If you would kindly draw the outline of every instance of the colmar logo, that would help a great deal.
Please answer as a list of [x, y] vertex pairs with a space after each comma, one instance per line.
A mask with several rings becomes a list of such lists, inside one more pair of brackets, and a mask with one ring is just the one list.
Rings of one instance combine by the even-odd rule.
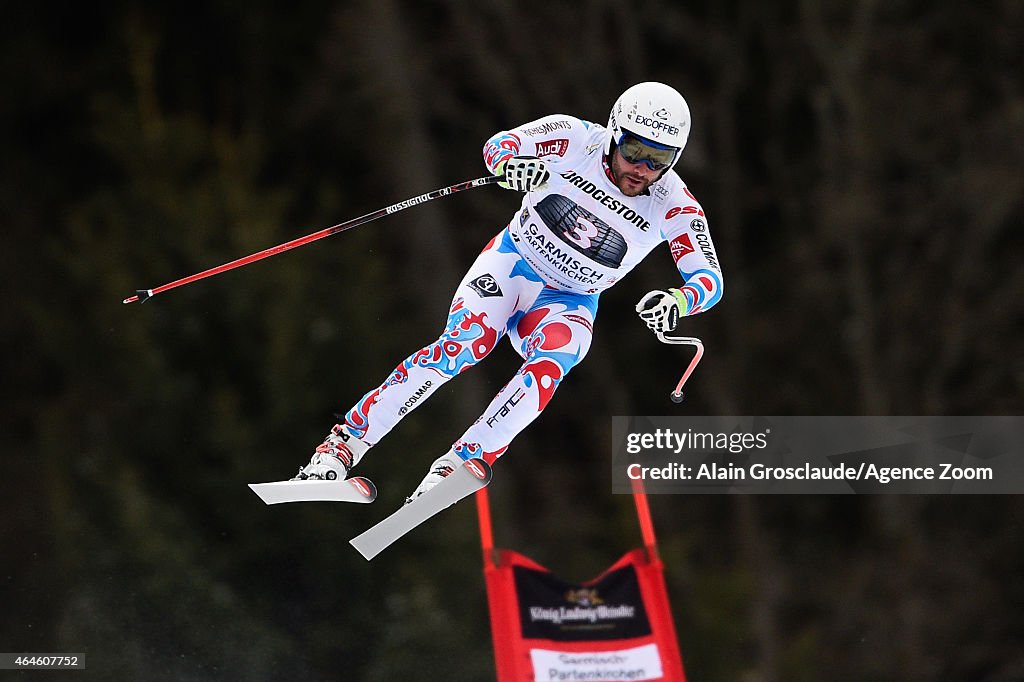
[[415, 391], [399, 410], [398, 414], [401, 416], [405, 415], [418, 401], [426, 395], [429, 389], [433, 386], [433, 381], [427, 380], [420, 388]]
[[688, 234], [684, 234], [670, 241], [670, 248], [673, 259], [677, 262], [682, 258], [688, 254], [694, 252], [694, 248]]
[[564, 156], [568, 149], [569, 143], [568, 139], [563, 138], [554, 139], [536, 143], [536, 156], [540, 157], [556, 155], [559, 156]]

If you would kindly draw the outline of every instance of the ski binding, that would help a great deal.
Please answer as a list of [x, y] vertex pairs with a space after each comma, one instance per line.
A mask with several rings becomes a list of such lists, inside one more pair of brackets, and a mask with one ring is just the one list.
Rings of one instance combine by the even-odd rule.
[[340, 502], [365, 503], [373, 502], [377, 495], [376, 487], [369, 479], [362, 477], [353, 477], [346, 479], [324, 480], [294, 480], [249, 484], [250, 488], [268, 505], [291, 502], [325, 501]]

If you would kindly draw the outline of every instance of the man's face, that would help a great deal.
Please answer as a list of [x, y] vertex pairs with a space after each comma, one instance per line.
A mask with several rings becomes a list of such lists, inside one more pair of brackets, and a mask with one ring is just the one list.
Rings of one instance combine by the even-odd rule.
[[611, 163], [611, 169], [616, 185], [623, 194], [630, 197], [637, 196], [645, 192], [652, 183], [657, 180], [661, 172], [650, 169], [645, 162], [634, 164], [630, 163], [624, 159], [617, 148], [613, 152]]

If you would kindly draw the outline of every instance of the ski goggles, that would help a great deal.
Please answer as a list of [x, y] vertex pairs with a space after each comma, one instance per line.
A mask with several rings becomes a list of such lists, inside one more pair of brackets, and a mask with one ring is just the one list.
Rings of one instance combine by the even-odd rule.
[[627, 132], [621, 135], [617, 145], [620, 154], [628, 162], [632, 164], [645, 163], [649, 169], [656, 171], [664, 170], [673, 164], [679, 152], [679, 148], [659, 144]]

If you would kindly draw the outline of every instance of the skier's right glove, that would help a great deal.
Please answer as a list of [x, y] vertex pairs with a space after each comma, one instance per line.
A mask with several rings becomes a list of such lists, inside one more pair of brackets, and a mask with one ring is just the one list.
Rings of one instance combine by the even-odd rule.
[[687, 308], [686, 298], [682, 291], [678, 289], [654, 290], [645, 295], [636, 305], [636, 311], [647, 326], [656, 333], [670, 332], [676, 328], [680, 316], [685, 315]]
[[498, 183], [502, 188], [523, 192], [527, 192], [539, 189], [549, 180], [550, 176], [546, 163], [534, 156], [515, 156], [501, 163], [497, 168], [495, 174], [504, 178]]

